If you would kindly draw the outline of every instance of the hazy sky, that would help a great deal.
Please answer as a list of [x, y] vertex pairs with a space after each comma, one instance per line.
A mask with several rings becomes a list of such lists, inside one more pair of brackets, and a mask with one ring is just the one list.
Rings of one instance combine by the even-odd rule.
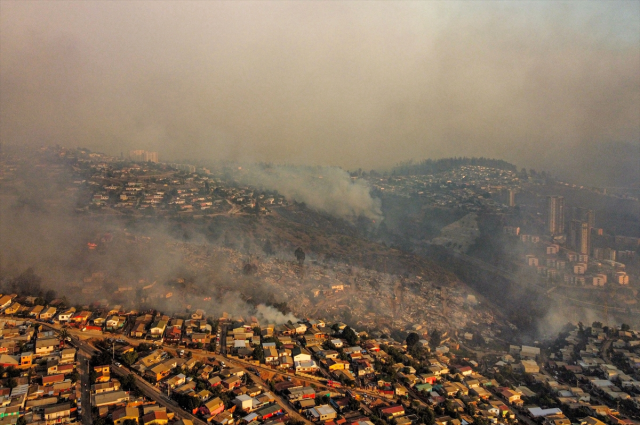
[[568, 2], [336, 2], [247, 2], [1, 1], [0, 12], [0, 138], [9, 143], [59, 143], [66, 146], [84, 146], [112, 153], [138, 148], [159, 151], [162, 157], [257, 160], [369, 168], [389, 166], [403, 160], [459, 155], [499, 157], [526, 166], [575, 169], [599, 167], [592, 154], [613, 142], [628, 143], [623, 159], [640, 150], [640, 1]]

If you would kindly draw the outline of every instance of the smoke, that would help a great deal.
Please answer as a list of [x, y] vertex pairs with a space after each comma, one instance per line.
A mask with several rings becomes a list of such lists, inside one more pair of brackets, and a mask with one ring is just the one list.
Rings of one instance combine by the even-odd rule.
[[403, 160], [454, 156], [498, 157], [528, 167], [547, 167], [562, 172], [562, 176], [588, 179], [590, 184], [621, 180], [637, 181], [640, 132], [640, 14], [637, 2], [274, 2], [72, 2], [31, 2], [2, 2], [0, 53], [0, 138], [4, 143], [85, 146], [115, 154], [135, 148], [159, 151], [162, 159], [200, 157], [232, 160], [342, 166], [347, 169], [389, 167]]
[[261, 323], [270, 324], [274, 324], [278, 325], [292, 321], [290, 322], [295, 323], [300, 320], [290, 313], [285, 314], [272, 307], [262, 304], [256, 305], [256, 315], [258, 319]]
[[372, 197], [368, 183], [362, 179], [352, 180], [347, 172], [337, 167], [309, 167], [286, 165], [256, 166], [243, 167], [238, 177], [241, 182], [266, 190], [277, 191], [288, 199], [305, 204], [312, 209], [352, 221], [356, 218], [363, 217], [378, 221], [382, 218], [381, 201], [377, 198]]

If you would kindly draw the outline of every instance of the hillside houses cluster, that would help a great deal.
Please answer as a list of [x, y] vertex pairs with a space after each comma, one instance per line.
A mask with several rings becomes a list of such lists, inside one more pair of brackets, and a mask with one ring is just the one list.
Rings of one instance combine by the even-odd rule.
[[503, 193], [509, 190], [518, 191], [521, 186], [520, 180], [515, 172], [487, 167], [470, 165], [458, 167], [452, 170], [431, 175], [393, 176], [382, 178], [370, 175], [367, 179], [375, 190], [381, 194], [420, 198], [426, 201], [428, 205], [439, 207], [452, 207], [461, 208], [469, 212], [476, 212], [488, 208], [497, 212], [506, 210], [505, 202], [500, 202]]
[[126, 162], [79, 163], [75, 171], [77, 175], [81, 175], [87, 177], [73, 182], [84, 191], [84, 197], [87, 201], [85, 207], [126, 209], [143, 211], [149, 209], [184, 215], [207, 215], [232, 211], [236, 212], [267, 213], [270, 207], [287, 205], [286, 199], [276, 193], [258, 191], [251, 187], [238, 185], [222, 175], [213, 175], [206, 169], [186, 169], [178, 164], [133, 164]]

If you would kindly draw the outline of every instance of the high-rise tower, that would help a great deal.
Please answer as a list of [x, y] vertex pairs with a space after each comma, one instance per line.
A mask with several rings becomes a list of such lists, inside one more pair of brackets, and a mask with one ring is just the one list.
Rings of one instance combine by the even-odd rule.
[[560, 235], [564, 233], [564, 198], [561, 196], [547, 196], [547, 228], [548, 232], [552, 235]]

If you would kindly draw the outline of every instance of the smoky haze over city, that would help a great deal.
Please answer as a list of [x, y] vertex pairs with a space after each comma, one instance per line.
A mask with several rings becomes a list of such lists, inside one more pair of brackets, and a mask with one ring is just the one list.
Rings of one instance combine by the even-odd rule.
[[443, 425], [640, 425], [640, 1], [39, 1], [0, 0], [0, 425]]
[[245, 2], [1, 2], [0, 81], [0, 136], [3, 144], [82, 146], [115, 155], [135, 148], [158, 152], [163, 160], [200, 159], [335, 166], [351, 169], [389, 169], [402, 161], [457, 156], [480, 156], [504, 159], [520, 166], [546, 170], [559, 177], [583, 184], [624, 187], [637, 183], [640, 135], [640, 7], [638, 2]]

